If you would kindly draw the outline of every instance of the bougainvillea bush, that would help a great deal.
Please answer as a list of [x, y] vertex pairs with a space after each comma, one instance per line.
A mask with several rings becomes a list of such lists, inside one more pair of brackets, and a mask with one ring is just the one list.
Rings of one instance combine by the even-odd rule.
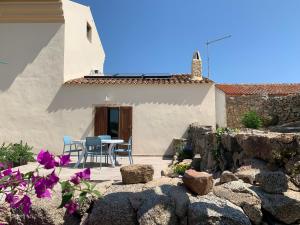
[[[37, 161], [39, 164], [35, 170], [24, 174], [18, 170], [14, 171], [10, 168], [0, 171], [0, 202], [4, 199], [12, 209], [21, 209], [26, 216], [30, 213], [31, 204], [31, 196], [35, 196], [38, 198], [51, 198], [54, 187], [60, 183], [61, 187], [62, 203], [57, 207], [61, 208], [65, 207], [68, 213], [71, 214], [75, 213], [89, 196], [99, 197], [100, 193], [96, 190], [94, 190], [95, 186], [90, 183], [90, 169], [84, 169], [83, 171], [76, 173], [66, 181], [60, 181], [59, 176], [62, 167], [68, 165], [70, 162], [70, 155], [65, 155], [56, 157], [48, 151], [41, 150], [37, 157]], [[49, 173], [41, 175], [40, 168], [43, 168]], [[0, 168], [4, 166], [0, 161]]]

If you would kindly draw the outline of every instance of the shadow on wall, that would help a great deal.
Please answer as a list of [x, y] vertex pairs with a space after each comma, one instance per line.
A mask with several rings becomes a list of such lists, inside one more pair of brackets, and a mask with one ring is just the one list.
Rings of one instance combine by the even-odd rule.
[[116, 104], [132, 105], [149, 104], [163, 104], [176, 105], [195, 106], [200, 105], [206, 97], [210, 88], [213, 86], [209, 85], [205, 85], [199, 86], [193, 85], [163, 86], [165, 85], [157, 86], [133, 86], [135, 85], [127, 86], [95, 86], [62, 86], [49, 106], [47, 110], [51, 113], [63, 110], [73, 110], [89, 108], [106, 103], [104, 98], [107, 96], [112, 96], [111, 103]]
[[[27, 24], [10, 23], [6, 24], [0, 24], [1, 35], [0, 36], [0, 58], [9, 63], [0, 66], [0, 91], [5, 91], [10, 88], [10, 87], [14, 81], [26, 68], [29, 65], [35, 60], [42, 50], [43, 48], [47, 46], [50, 41], [55, 35], [58, 31], [64, 24], [53, 24], [49, 25], [41, 24]], [[47, 66], [47, 62], [40, 62], [40, 66]], [[41, 74], [42, 76], [46, 74]]]

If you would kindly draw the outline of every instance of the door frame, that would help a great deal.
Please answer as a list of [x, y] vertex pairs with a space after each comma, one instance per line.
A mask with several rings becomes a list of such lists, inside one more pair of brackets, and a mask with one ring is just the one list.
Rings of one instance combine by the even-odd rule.
[[[133, 107], [129, 105], [97, 105], [95, 106], [94, 107], [94, 136], [98, 136], [102, 134], [103, 132], [107, 134], [108, 128], [108, 109], [111, 108], [118, 108], [119, 110], [119, 121], [118, 134], [118, 138], [122, 138], [121, 129], [121, 120], [122, 112], [121, 114], [122, 109], [129, 108], [130, 108], [130, 116], [131, 122], [129, 126], [130, 131], [129, 132], [129, 136], [132, 136], [133, 120]], [[99, 125], [102, 123], [98, 123], [101, 121], [101, 115], [105, 117], [104, 120], [106, 120], [106, 124], [103, 126]], [[106, 131], [101, 131], [104, 129], [106, 129]], [[104, 109], [106, 110], [104, 111], [100, 111]]]

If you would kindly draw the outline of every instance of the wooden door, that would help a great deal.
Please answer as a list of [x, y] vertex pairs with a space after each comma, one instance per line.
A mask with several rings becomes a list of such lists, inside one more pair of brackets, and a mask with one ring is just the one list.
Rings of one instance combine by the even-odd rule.
[[132, 135], [132, 107], [120, 107], [120, 112], [119, 129], [119, 138], [124, 139], [122, 140], [128, 141], [129, 137], [133, 136]]
[[97, 107], [95, 111], [94, 128], [94, 135], [96, 136], [103, 135], [107, 134], [108, 116], [108, 108], [106, 107]]

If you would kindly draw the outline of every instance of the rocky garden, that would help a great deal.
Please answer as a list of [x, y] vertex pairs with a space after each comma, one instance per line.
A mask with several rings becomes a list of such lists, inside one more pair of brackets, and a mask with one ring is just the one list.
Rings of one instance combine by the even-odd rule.
[[[300, 133], [279, 133], [249, 129], [236, 130], [230, 129], [220, 129], [216, 131], [209, 127], [204, 127], [198, 124], [192, 124], [189, 128], [187, 140], [178, 141], [179, 147], [171, 165], [162, 172], [162, 177], [158, 179], [153, 179], [154, 172], [152, 165], [130, 165], [121, 168], [122, 182], [104, 181], [95, 185], [95, 189], [103, 195], [99, 198], [94, 196], [86, 199], [83, 205], [72, 214], [66, 213], [66, 209], [57, 207], [62, 195], [54, 195], [51, 200], [47, 199], [32, 198], [32, 205], [30, 214], [26, 216], [19, 210], [11, 210], [4, 206], [1, 212], [2, 223], [17, 225], [25, 224], [54, 225], [70, 224], [93, 225], [152, 225], [156, 224], [167, 225], [280, 225], [288, 224], [300, 225]], [[57, 193], [60, 193], [60, 189], [56, 189]]]

